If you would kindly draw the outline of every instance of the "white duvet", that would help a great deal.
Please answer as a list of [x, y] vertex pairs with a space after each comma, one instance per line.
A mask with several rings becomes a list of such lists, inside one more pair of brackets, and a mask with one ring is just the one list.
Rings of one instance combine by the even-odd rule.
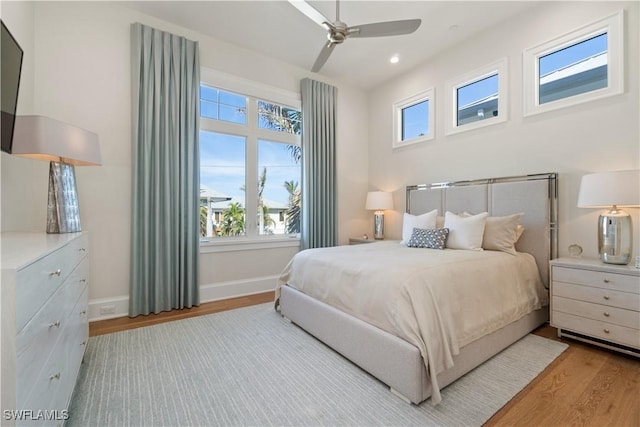
[[483, 336], [499, 329], [548, 303], [547, 291], [542, 284], [534, 258], [528, 254], [520, 253], [513, 255], [497, 251], [441, 250], [410, 248], [395, 242], [386, 241], [367, 244], [305, 250], [296, 254], [280, 276], [276, 290], [277, 299], [281, 285], [286, 284], [307, 294], [408, 341], [420, 350], [430, 377], [433, 403], [439, 403], [441, 399], [436, 375], [453, 366], [453, 356], [458, 354], [460, 348]]

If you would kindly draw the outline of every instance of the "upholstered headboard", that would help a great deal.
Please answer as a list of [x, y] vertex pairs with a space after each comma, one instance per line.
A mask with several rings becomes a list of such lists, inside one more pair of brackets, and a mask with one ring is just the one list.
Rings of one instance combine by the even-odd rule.
[[467, 212], [473, 213], [488, 212], [490, 216], [502, 216], [521, 212], [525, 213], [520, 222], [526, 228], [516, 245], [517, 251], [531, 253], [535, 258], [544, 284], [548, 287], [549, 281], [549, 260], [557, 257], [557, 173], [546, 173], [542, 174], [451, 182], [406, 186], [406, 212], [416, 215], [438, 209], [439, 215], [443, 215], [447, 211], [458, 213]]

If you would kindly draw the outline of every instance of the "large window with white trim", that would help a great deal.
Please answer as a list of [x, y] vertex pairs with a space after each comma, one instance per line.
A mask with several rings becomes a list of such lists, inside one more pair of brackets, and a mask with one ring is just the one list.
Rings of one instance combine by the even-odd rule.
[[524, 51], [523, 56], [525, 115], [529, 115], [554, 110], [613, 95], [623, 93], [623, 11], [615, 14], [537, 46]]
[[301, 117], [299, 102], [292, 100], [291, 105], [266, 99], [258, 94], [243, 93], [218, 86], [214, 83], [202, 82], [200, 89], [200, 180], [201, 184], [200, 235], [204, 240], [212, 241], [254, 238], [273, 236], [296, 236], [300, 232], [301, 218], [301, 153], [300, 149]]

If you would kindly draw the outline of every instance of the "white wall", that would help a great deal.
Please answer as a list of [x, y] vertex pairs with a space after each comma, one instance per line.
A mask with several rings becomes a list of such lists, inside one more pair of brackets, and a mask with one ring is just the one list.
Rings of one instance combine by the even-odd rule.
[[[386, 214], [387, 236], [399, 238], [401, 234], [401, 219], [405, 201], [404, 186], [413, 184], [550, 172], [559, 172], [559, 214], [560, 220], [559, 247], [561, 255], [567, 255], [567, 246], [576, 242], [585, 248], [584, 256], [597, 257], [596, 227], [598, 210], [576, 208], [580, 178], [584, 174], [596, 171], [635, 169], [640, 167], [639, 100], [639, 2], [541, 2], [524, 16], [512, 19], [444, 53], [370, 93], [369, 126], [370, 143], [369, 156], [369, 172], [370, 188], [394, 191], [395, 211]], [[626, 9], [625, 35], [626, 43], [625, 90], [624, 94], [556, 111], [523, 118], [522, 79], [522, 51], [606, 16], [622, 8]], [[486, 65], [504, 57], [508, 57], [509, 102], [507, 122], [450, 136], [444, 136], [444, 85], [447, 80]], [[434, 140], [393, 150], [391, 146], [392, 131], [391, 106], [394, 102], [434, 86], [435, 90], [436, 136]], [[635, 236], [634, 247], [638, 255], [640, 228], [638, 209], [634, 209]]]
[[[47, 199], [47, 185], [41, 186], [40, 182], [48, 182], [48, 164], [44, 162], [36, 162], [23, 158], [13, 157], [3, 152], [0, 159], [2, 182], [2, 200], [7, 200], [2, 205], [2, 210], [1, 222], [3, 230], [18, 222], [22, 224], [20, 230], [31, 231], [43, 229], [46, 218], [46, 201], [44, 205], [39, 201]], [[7, 27], [23, 50], [23, 61], [17, 108], [17, 114], [31, 114], [34, 108], [35, 38], [34, 29], [34, 2], [2, 2], [2, 19]]]
[[[307, 71], [167, 23], [124, 7], [115, 2], [18, 2], [13, 5], [17, 15], [33, 9], [33, 33], [29, 55], [36, 58], [33, 79], [33, 106], [20, 109], [20, 113], [46, 115], [90, 130], [99, 134], [103, 163], [102, 167], [77, 167], [76, 171], [83, 229], [89, 231], [91, 244], [90, 318], [97, 319], [100, 306], [113, 305], [117, 314], [126, 312], [129, 280], [131, 188], [130, 23], [140, 22], [200, 41], [201, 66], [298, 93], [300, 80], [311, 75]], [[271, 250], [253, 250], [225, 253], [206, 253], [201, 256], [201, 280], [203, 300], [273, 289], [276, 277], [297, 249], [287, 248]], [[47, 183], [47, 163], [2, 154], [2, 230], [44, 230]], [[338, 195], [365, 194], [367, 186], [367, 116], [366, 93], [338, 82], [324, 80], [338, 87], [338, 106], [341, 116], [338, 128]], [[347, 197], [339, 202], [340, 242], [348, 241], [349, 225], [364, 223], [364, 203], [356, 203]]]

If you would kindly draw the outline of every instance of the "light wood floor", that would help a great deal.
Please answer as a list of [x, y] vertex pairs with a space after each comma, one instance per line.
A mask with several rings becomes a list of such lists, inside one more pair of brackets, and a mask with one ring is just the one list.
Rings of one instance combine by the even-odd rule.
[[[640, 360], [632, 357], [567, 339], [561, 339], [570, 346], [533, 381], [488, 421], [484, 426], [640, 426]], [[146, 326], [189, 317], [214, 313], [273, 301], [273, 291], [261, 294], [203, 304], [199, 307], [134, 318], [122, 318], [90, 323], [90, 336], [98, 335]], [[533, 333], [548, 338], [558, 340], [555, 328], [543, 326]]]

